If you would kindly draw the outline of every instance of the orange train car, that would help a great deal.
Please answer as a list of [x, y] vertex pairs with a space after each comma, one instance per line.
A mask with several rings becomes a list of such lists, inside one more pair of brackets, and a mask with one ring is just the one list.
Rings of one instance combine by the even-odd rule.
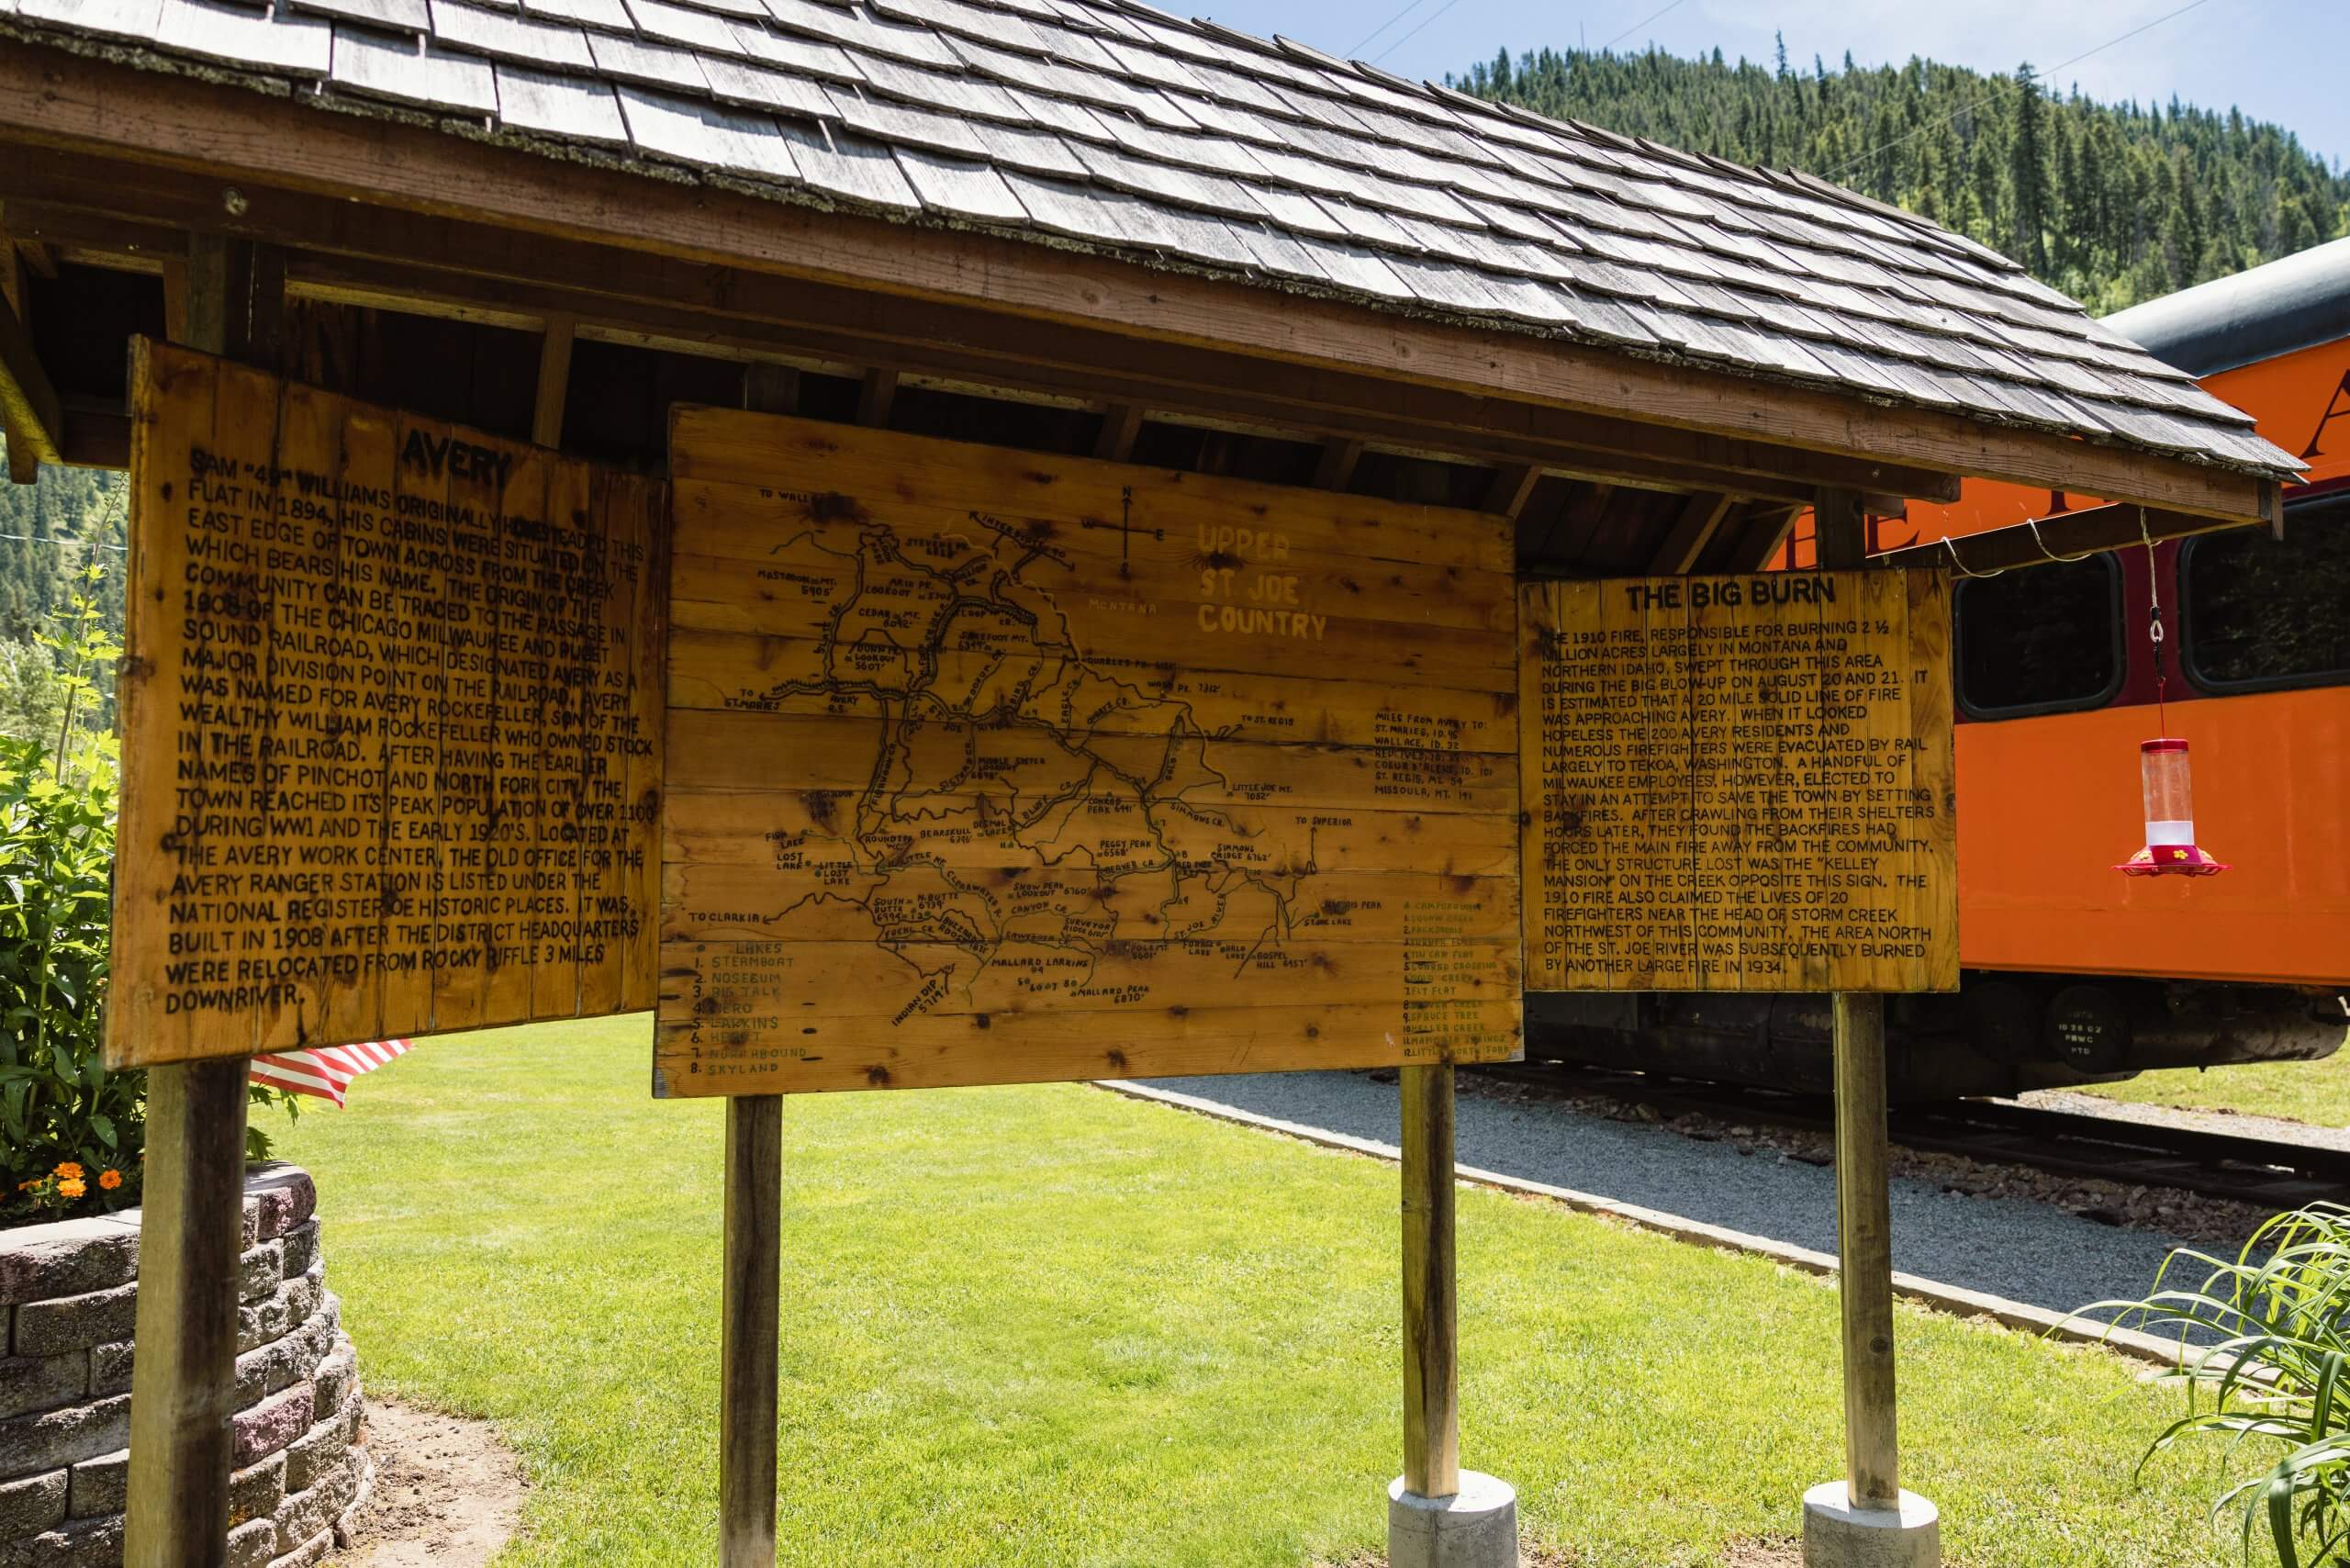
[[[2274, 533], [2239, 529], [1981, 576], [1965, 575], [1966, 538], [2097, 504], [2097, 498], [1970, 480], [1957, 502], [1871, 521], [1873, 552], [1948, 542], [1954, 575], [1962, 990], [1953, 997], [1896, 998], [1889, 1019], [1896, 1094], [1904, 1098], [1996, 1092], [2119, 1077], [2146, 1069], [2325, 1056], [2343, 1046], [2350, 1000], [2350, 238], [2121, 312], [2106, 321], [2256, 419], [2260, 433], [2309, 465]], [[1729, 1081], [1824, 1088], [1829, 1066], [1823, 997], [1529, 997], [1535, 1054]], [[2111, 868], [2140, 846], [2138, 744], [2164, 731], [2191, 743], [2199, 841], [2232, 868], [2219, 877], [2125, 878]], [[1800, 521], [1779, 564], [1811, 565], [1807, 521]], [[2165, 635], [2158, 649], [2150, 610], [2158, 597]]]

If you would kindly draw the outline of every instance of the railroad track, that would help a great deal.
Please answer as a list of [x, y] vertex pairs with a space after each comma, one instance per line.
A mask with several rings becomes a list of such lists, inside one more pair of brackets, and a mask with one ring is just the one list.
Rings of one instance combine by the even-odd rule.
[[[1991, 1101], [1964, 1101], [1924, 1106], [1896, 1106], [1888, 1117], [1891, 1140], [1900, 1147], [2059, 1173], [2176, 1189], [2283, 1210], [2323, 1200], [2350, 1201], [2350, 1151]], [[1478, 1067], [1473, 1071], [1561, 1094], [1592, 1094], [1652, 1107], [1664, 1117], [1697, 1113], [1714, 1120], [1830, 1130], [1833, 1113], [1828, 1096], [1693, 1081], [1552, 1062], [1529, 1061]]]

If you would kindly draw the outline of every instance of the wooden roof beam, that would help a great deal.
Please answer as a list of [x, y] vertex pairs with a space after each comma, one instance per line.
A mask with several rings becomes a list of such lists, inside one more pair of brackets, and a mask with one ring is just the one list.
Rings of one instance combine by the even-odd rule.
[[[312, 249], [328, 268], [361, 269], [380, 289], [404, 271], [440, 280], [413, 293], [464, 296], [447, 281], [468, 278], [572, 295], [584, 319], [634, 320], [679, 309], [792, 328], [802, 341], [832, 342], [832, 354], [854, 358], [846, 343], [865, 340], [867, 364], [891, 359], [904, 370], [942, 371], [1096, 399], [1131, 396], [1155, 409], [1237, 409], [1288, 429], [1456, 451], [1476, 462], [1532, 460], [1562, 474], [1664, 489], [1712, 488], [1795, 500], [1827, 483], [1941, 500], [1956, 498], [1951, 473], [1874, 458], [1852, 459], [1736, 435], [1709, 434], [1332, 367], [1304, 367], [1191, 342], [1144, 343], [1107, 329], [981, 315], [964, 308], [647, 253], [314, 197], [249, 182], [238, 186], [243, 210], [230, 222]], [[223, 221], [217, 187], [119, 160], [0, 160], [0, 197], [68, 206], [97, 201], [200, 228]], [[496, 323], [536, 330], [535, 317], [523, 320]], [[576, 302], [583, 296], [602, 296], [601, 308]]]
[[[908, 364], [955, 369], [969, 383], [993, 382], [1000, 395], [1067, 398], [1068, 392], [1114, 387], [1131, 393], [1132, 404], [1174, 420], [1249, 428], [1292, 440], [1322, 438], [1329, 475], [1346, 474], [1380, 435], [1377, 445], [1475, 465], [1516, 464], [1598, 482], [1675, 490], [1695, 487], [1781, 498], [1809, 494], [1809, 485], [1669, 463], [1567, 450], [1541, 442], [1468, 432], [1449, 450], [1430, 445], [1457, 432], [1409, 425], [1399, 420], [1347, 415], [1225, 391], [1195, 397], [1111, 372], [1055, 371], [1029, 358], [999, 358], [936, 346], [906, 350]], [[812, 364], [843, 364], [901, 350], [889, 343], [599, 296], [542, 285], [406, 266], [370, 259], [297, 253], [289, 263], [289, 290], [296, 297], [456, 319], [535, 332], [558, 313], [579, 312], [578, 337], [720, 358], [779, 355]]]
[[2031, 524], [2015, 524], [1955, 538], [1918, 543], [1870, 556], [1871, 566], [1937, 567], [1963, 576], [1980, 576], [2020, 567], [2055, 564], [2087, 554], [2220, 531], [2237, 524], [2196, 514], [2118, 503], [2083, 509], [2040, 520], [2035, 530]]
[[[1102, 329], [1141, 346], [1211, 343], [1313, 373], [1364, 372], [1399, 384], [1861, 459], [2074, 490], [2238, 521], [2271, 520], [2276, 482], [2174, 457], [1981, 422], [1957, 414], [1876, 405], [1850, 393], [1760, 380], [1595, 349], [1555, 337], [1420, 319], [968, 230], [912, 226], [574, 163], [386, 120], [338, 116], [231, 86], [146, 72], [45, 46], [18, 43], [0, 52], [0, 133], [30, 145], [102, 154], [208, 176], [179, 184], [219, 210], [219, 180], [286, 186], [332, 197], [354, 216], [369, 207], [454, 215], [532, 238], [593, 239], [632, 250], [1028, 319]], [[16, 157], [13, 165], [61, 162]]]

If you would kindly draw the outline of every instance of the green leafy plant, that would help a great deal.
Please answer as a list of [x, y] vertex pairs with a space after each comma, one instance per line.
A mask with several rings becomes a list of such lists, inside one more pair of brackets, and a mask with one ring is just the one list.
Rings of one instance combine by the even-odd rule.
[[[53, 737], [0, 739], [0, 1224], [118, 1208], [138, 1201], [147, 1074], [107, 1071], [102, 1058], [117, 804], [117, 742], [91, 721], [102, 709], [101, 677], [121, 650], [105, 630], [95, 595], [102, 570], [95, 566], [39, 642], [54, 658], [61, 701]], [[249, 1126], [248, 1155], [262, 1159], [270, 1143], [263, 1128]], [[254, 1109], [295, 1100], [275, 1091], [254, 1088]]]
[[[2232, 1261], [2185, 1249], [2169, 1255], [2144, 1301], [2100, 1303], [2081, 1311], [2120, 1327], [2177, 1334], [2180, 1347], [2178, 1368], [2169, 1378], [2188, 1390], [2189, 1410], [2152, 1440], [2139, 1465], [2191, 1437], [2225, 1437], [2231, 1480], [2211, 1508], [2215, 1520], [2232, 1506], [2240, 1511], [2244, 1561], [2252, 1562], [2257, 1541], [2266, 1540], [2283, 1568], [2338, 1568], [2350, 1562], [2350, 1207], [2328, 1203], [2280, 1215], [2264, 1224]], [[2169, 1282], [2199, 1268], [2203, 1278], [2190, 1286]]]
[[71, 777], [39, 741], [0, 740], [0, 1148], [6, 1186], [0, 1215], [21, 1210], [38, 1215], [121, 1205], [136, 1196], [144, 1075], [107, 1073], [99, 1057], [114, 839], [114, 794], [108, 767]]

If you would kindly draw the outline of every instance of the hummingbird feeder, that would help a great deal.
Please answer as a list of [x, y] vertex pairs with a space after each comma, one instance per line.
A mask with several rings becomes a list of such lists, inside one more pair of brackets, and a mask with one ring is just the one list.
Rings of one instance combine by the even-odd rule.
[[2145, 837], [2144, 846], [2116, 868], [2131, 876], [2179, 875], [2209, 876], [2229, 868], [2199, 847], [2196, 842], [2188, 745], [2185, 739], [2165, 737], [2144, 741], [2140, 747]]
[[[2140, 749], [2144, 831], [2144, 846], [2114, 868], [2129, 876], [2210, 876], [2230, 868], [2199, 847], [2196, 840], [2188, 741], [2165, 735], [2143, 742]], [[2158, 724], [2167, 730], [2163, 658], [2165, 639], [2151, 537], [2146, 538], [2151, 595], [2151, 631], [2156, 682]]]

